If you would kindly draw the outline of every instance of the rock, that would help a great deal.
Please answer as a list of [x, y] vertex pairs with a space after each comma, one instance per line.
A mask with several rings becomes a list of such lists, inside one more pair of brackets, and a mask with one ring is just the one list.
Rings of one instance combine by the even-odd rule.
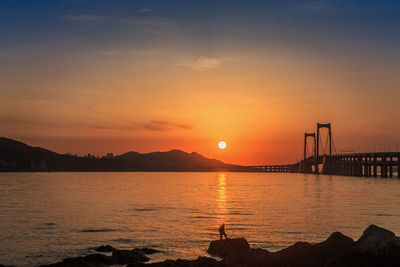
[[305, 242], [298, 242], [294, 245], [287, 248], [279, 251], [273, 254], [272, 261], [277, 264], [288, 264], [291, 266], [323, 266], [330, 258], [340, 254], [341, 253], [354, 246], [354, 242], [351, 238], [346, 236], [339, 232], [335, 232], [326, 240], [322, 242], [314, 244], [315, 245]]
[[396, 248], [400, 248], [400, 238], [396, 237], [394, 233], [390, 231], [375, 225], [370, 225], [363, 233], [363, 234], [360, 238], [356, 243], [356, 248], [361, 252], [366, 252], [378, 254], [386, 251], [390, 251]]
[[245, 249], [235, 250], [235, 252], [228, 255], [223, 259], [224, 266], [230, 266], [234, 267], [239, 266], [314, 266], [323, 266], [326, 261], [331, 257], [337, 255], [346, 250], [354, 246], [354, 241], [350, 238], [338, 232], [331, 235], [328, 239], [320, 243], [314, 244], [315, 245], [305, 242], [298, 242], [289, 247], [276, 252], [269, 252], [263, 249]]
[[184, 260], [180, 259], [176, 260], [168, 260], [161, 262], [144, 264], [144, 263], [133, 264], [129, 264], [125, 267], [223, 267], [224, 265], [220, 262], [219, 262], [214, 259], [207, 257], [203, 257], [199, 256], [196, 260]]
[[268, 266], [268, 264], [273, 261], [271, 261], [271, 253], [264, 249], [249, 249], [248, 251], [244, 251], [230, 254], [225, 258], [222, 260], [223, 266], [237, 267], [250, 266]]
[[100, 254], [91, 254], [84, 257], [69, 258], [63, 259], [62, 263], [66, 266], [80, 266], [84, 267], [89, 266], [87, 267], [98, 266], [107, 266], [113, 263], [111, 257]]
[[103, 245], [95, 249], [95, 251], [100, 252], [112, 252], [118, 250], [110, 245]]
[[145, 255], [148, 255], [156, 253], [161, 253], [162, 251], [150, 248], [136, 248], [132, 250], [135, 252], [139, 252]]
[[91, 254], [84, 257], [66, 258], [62, 261], [54, 264], [47, 265], [43, 265], [40, 267], [98, 267], [102, 267], [119, 264], [119, 265], [130, 264], [136, 264], [148, 261], [150, 259], [142, 253], [137, 251], [129, 250], [121, 250], [115, 249], [112, 254], [112, 256], [109, 256], [101, 254]]
[[87, 262], [95, 264], [100, 264], [109, 265], [113, 264], [113, 262], [112, 257], [101, 254], [91, 254], [86, 256], [85, 255], [84, 260]]
[[400, 250], [399, 237], [396, 237], [394, 233], [385, 229], [371, 224], [363, 233], [363, 234], [353, 247], [332, 258], [326, 263], [326, 267], [340, 266], [347, 267], [353, 267], [391, 266], [400, 266]]
[[214, 255], [221, 257], [225, 257], [231, 254], [241, 252], [248, 252], [250, 248], [250, 247], [246, 239], [242, 238], [237, 238], [233, 239], [227, 238], [229, 239], [211, 241], [209, 247], [207, 251], [209, 254]]
[[340, 252], [349, 248], [353, 247], [355, 243], [352, 238], [346, 236], [339, 232], [335, 232], [328, 237], [328, 239], [320, 243], [314, 244], [315, 248], [326, 254], [332, 254]]
[[127, 265], [127, 267], [203, 267], [207, 266], [214, 267], [252, 267], [262, 266], [285, 267], [347, 267], [400, 266], [400, 239], [392, 232], [374, 225], [370, 225], [357, 242], [339, 232], [332, 233], [325, 241], [314, 244], [303, 242], [298, 242], [291, 246], [276, 252], [269, 252], [264, 249], [252, 249], [244, 238], [231, 239], [211, 241], [207, 251], [211, 254], [222, 257], [222, 262], [208, 257], [200, 257], [195, 260], [167, 260], [162, 262], [145, 264], [149, 259], [145, 254], [152, 254], [160, 251], [149, 248], [138, 248], [131, 250], [118, 250], [108, 245], [97, 248], [101, 251], [112, 251], [112, 257], [101, 254], [92, 254], [84, 257], [70, 258], [65, 259], [61, 262], [46, 267], [86, 267], [118, 265]]
[[45, 265], [39, 266], [42, 267], [96, 267], [94, 266], [101, 267], [105, 267], [110, 265], [113, 264], [111, 257], [100, 254], [91, 254], [84, 257], [66, 258], [61, 262], [55, 263], [56, 264]]
[[149, 258], [142, 253], [137, 251], [131, 250], [117, 250], [112, 252], [112, 259], [115, 264], [128, 264], [133, 263], [131, 264], [146, 262], [150, 260], [150, 258]]

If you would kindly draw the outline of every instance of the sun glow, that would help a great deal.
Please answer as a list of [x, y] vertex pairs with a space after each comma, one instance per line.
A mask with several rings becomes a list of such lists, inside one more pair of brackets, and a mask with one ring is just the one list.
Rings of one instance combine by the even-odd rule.
[[226, 142], [222, 141], [221, 140], [218, 144], [218, 147], [221, 149], [225, 149], [226, 147]]

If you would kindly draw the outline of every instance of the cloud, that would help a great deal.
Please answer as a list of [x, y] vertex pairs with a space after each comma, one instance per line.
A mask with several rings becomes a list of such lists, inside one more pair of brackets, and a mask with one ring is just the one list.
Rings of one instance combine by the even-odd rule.
[[155, 131], [166, 131], [176, 129], [188, 130], [193, 128], [191, 125], [187, 124], [170, 122], [166, 121], [147, 121], [145, 122], [130, 122], [129, 124], [123, 125], [112, 125], [108, 124], [98, 125], [91, 125], [90, 128], [98, 129], [103, 130], [119, 130], [138, 131], [142, 130]]
[[9, 127], [13, 125], [26, 126], [34, 127], [40, 129], [47, 128], [56, 129], [67, 129], [76, 128], [83, 129], [106, 130], [139, 131], [158, 131], [181, 130], [189, 130], [193, 128], [190, 124], [181, 123], [165, 121], [161, 120], [145, 121], [140, 122], [136, 121], [119, 124], [115, 124], [115, 122], [104, 122], [100, 124], [88, 124], [84, 122], [70, 121], [56, 121], [49, 118], [48, 119], [40, 118], [32, 116], [24, 116], [13, 114], [7, 115], [0, 115], [0, 123], [7, 125]]
[[100, 54], [106, 56], [112, 56], [117, 55], [122, 53], [126, 53], [128, 52], [132, 54], [140, 55], [144, 56], [157, 54], [161, 51], [157, 49], [152, 50], [148, 49], [150, 50], [143, 49], [141, 50], [137, 49], [133, 49], [135, 50], [124, 51], [118, 50], [104, 50], [96, 51]]
[[319, 11], [338, 12], [345, 8], [349, 3], [351, 1], [337, 0], [311, 0], [301, 5], [300, 8], [302, 10], [311, 11], [315, 11], [315, 12]]
[[117, 23], [137, 25], [157, 26], [161, 27], [162, 26], [167, 26], [174, 24], [169, 20], [153, 17], [146, 17], [142, 16], [132, 17], [127, 17], [111, 16], [103, 15], [81, 14], [73, 15], [69, 14], [62, 17], [65, 19], [74, 22], [88, 23], [101, 22]]
[[198, 71], [202, 71], [207, 70], [219, 68], [223, 61], [222, 59], [216, 58], [204, 57], [200, 57], [196, 59], [192, 59], [185, 62], [178, 63], [177, 65], [190, 68], [191, 69]]
[[125, 92], [121, 91], [117, 91], [117, 92], [109, 90], [105, 91], [95, 90], [79, 89], [75, 89], [71, 91], [80, 94], [84, 94], [95, 95], [111, 97], [117, 97], [132, 98], [136, 98], [136, 95], [131, 94], [129, 91]]
[[130, 52], [133, 54], [141, 55], [145, 56], [143, 55], [152, 55], [156, 54], [160, 52], [159, 50], [131, 50]]
[[107, 19], [107, 17], [94, 15], [86, 14], [72, 15], [68, 14], [70, 15], [65, 15], [64, 18], [68, 20], [82, 22], [86, 22], [99, 21]]
[[152, 9], [144, 7], [145, 8], [140, 9], [138, 12], [140, 13], [144, 13], [152, 11]]
[[166, 130], [175, 129], [182, 129], [187, 130], [192, 128], [192, 126], [187, 124], [173, 123], [165, 121], [150, 121], [150, 122], [143, 124], [144, 128], [150, 130], [162, 131]]
[[119, 20], [122, 22], [130, 24], [140, 25], [159, 26], [166, 26], [174, 24], [171, 21], [163, 19], [152, 17], [133, 17], [131, 18], [120, 18]]
[[117, 50], [102, 50], [98, 52], [102, 55], [109, 56], [111, 56], [116, 55], [121, 53], [121, 51]]

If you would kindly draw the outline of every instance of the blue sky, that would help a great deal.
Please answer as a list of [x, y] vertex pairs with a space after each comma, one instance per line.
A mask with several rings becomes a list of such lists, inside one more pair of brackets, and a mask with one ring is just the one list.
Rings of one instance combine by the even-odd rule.
[[274, 42], [298, 41], [301, 45], [314, 43], [324, 45], [341, 40], [350, 40], [383, 44], [394, 47], [399, 42], [399, 1], [352, 1], [324, 0], [292, 1], [156, 1], [149, 0], [139, 1], [26, 1], [1, 1], [1, 22], [0, 30], [2, 48], [25, 47], [31, 45], [42, 45], [48, 42], [52, 43], [81, 41], [87, 44], [100, 41], [105, 42], [117, 41], [121, 42], [135, 40], [145, 42], [154, 40], [146, 30], [150, 28], [162, 31], [175, 31], [183, 38], [201, 43], [216, 42], [220, 39], [231, 40], [240, 37], [262, 42], [274, 38]]

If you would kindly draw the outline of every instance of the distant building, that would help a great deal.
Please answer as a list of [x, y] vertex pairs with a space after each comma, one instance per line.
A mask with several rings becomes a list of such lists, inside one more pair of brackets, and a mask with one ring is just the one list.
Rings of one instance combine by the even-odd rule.
[[34, 161], [36, 160], [31, 160], [30, 168], [31, 170], [42, 171], [46, 171], [47, 169], [47, 162], [44, 160]]
[[47, 162], [44, 160], [40, 160], [40, 168], [42, 171], [46, 171], [47, 169]]
[[4, 161], [6, 160], [0, 160], [0, 169], [5, 170], [15, 170], [17, 167], [17, 162], [14, 160]]
[[114, 153], [108, 153], [104, 156], [103, 157], [103, 158], [108, 159], [112, 159], [114, 157], [113, 154]]

